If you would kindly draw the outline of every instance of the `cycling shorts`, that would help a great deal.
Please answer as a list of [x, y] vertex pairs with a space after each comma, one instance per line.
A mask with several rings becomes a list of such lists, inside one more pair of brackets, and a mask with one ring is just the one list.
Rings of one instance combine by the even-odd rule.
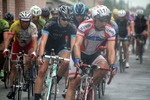
[[[90, 64], [97, 64], [102, 61], [107, 62], [105, 58], [101, 55], [99, 55], [99, 52], [94, 53], [96, 54], [90, 55], [86, 55], [82, 53], [81, 54], [81, 58], [83, 62], [83, 63]], [[74, 67], [74, 58], [72, 54], [73, 54], [73, 52], [70, 56], [69, 69], [69, 77], [74, 77], [77, 69], [78, 68]], [[81, 74], [82, 72], [80, 68], [77, 73], [77, 77], [81, 77]]]
[[[20, 46], [17, 40], [15, 40], [15, 42], [13, 44], [12, 49], [12, 53], [18, 53], [22, 51], [23, 49], [25, 53], [28, 54], [28, 51], [32, 49], [33, 47], [33, 42], [32, 41], [28, 42], [30, 43], [22, 47]], [[11, 59], [12, 57], [12, 61], [14, 61], [18, 58], [17, 57], [16, 55], [12, 55]]]

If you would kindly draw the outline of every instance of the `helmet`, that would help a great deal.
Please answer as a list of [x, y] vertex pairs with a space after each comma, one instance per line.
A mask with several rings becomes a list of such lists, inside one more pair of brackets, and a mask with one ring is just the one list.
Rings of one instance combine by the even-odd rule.
[[5, 13], [5, 17], [4, 15], [5, 20], [14, 20], [14, 15], [13, 14], [8, 12], [9, 13]]
[[84, 15], [85, 14], [85, 10], [86, 10], [85, 4], [84, 4], [80, 2], [78, 4], [77, 2], [74, 6], [74, 13], [77, 15]]
[[118, 17], [122, 17], [126, 16], [126, 11], [124, 10], [119, 10], [118, 13]]
[[114, 15], [117, 15], [118, 13], [118, 9], [114, 9], [113, 12]]
[[144, 11], [141, 9], [139, 9], [136, 11], [137, 15], [143, 15]]
[[72, 16], [72, 12], [69, 6], [63, 5], [59, 7], [59, 15], [62, 20], [68, 20], [69, 21], [70, 20]]
[[34, 16], [40, 16], [42, 12], [40, 7], [39, 7], [35, 5], [36, 6], [32, 6], [30, 9], [30, 13]]
[[59, 13], [58, 8], [52, 8], [51, 10], [51, 14], [58, 14]]
[[94, 7], [91, 12], [92, 16], [94, 19], [98, 19], [102, 21], [109, 21], [110, 20], [111, 12], [110, 11], [106, 6], [102, 5], [97, 5], [99, 6]]
[[41, 9], [42, 11], [42, 12], [41, 16], [48, 17], [49, 17], [50, 13], [49, 9], [46, 7], [45, 7]]
[[21, 13], [20, 11], [19, 18], [20, 19], [23, 21], [30, 21], [31, 20], [31, 16], [30, 12], [24, 11], [22, 11]]

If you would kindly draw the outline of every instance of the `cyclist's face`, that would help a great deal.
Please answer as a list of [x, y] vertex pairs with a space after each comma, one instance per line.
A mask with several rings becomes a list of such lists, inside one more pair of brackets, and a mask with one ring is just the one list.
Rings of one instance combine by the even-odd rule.
[[75, 15], [76, 20], [79, 22], [81, 22], [84, 16], [82, 15]]
[[39, 19], [39, 16], [32, 16], [32, 19], [33, 23], [37, 23]]
[[52, 14], [52, 17], [58, 17], [60, 15], [56, 14]]
[[24, 21], [20, 20], [21, 28], [25, 30], [26, 29], [27, 29], [30, 24], [30, 21]]
[[62, 27], [66, 27], [68, 25], [69, 21], [65, 20], [62, 20], [60, 17], [60, 23]]
[[106, 25], [107, 24], [109, 23], [105, 21], [101, 21], [97, 19], [96, 20], [95, 24], [96, 28], [98, 28], [100, 30], [104, 30]]

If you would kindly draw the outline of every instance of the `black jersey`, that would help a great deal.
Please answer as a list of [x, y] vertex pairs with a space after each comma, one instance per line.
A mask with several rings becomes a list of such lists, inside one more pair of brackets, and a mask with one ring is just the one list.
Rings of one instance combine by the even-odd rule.
[[144, 15], [141, 19], [138, 17], [137, 16], [134, 22], [135, 22], [135, 31], [137, 34], [141, 34], [143, 31], [147, 29], [147, 26], [146, 21], [147, 21], [144, 17]]
[[45, 49], [47, 53], [48, 51], [50, 54], [50, 51], [53, 47], [58, 53], [58, 50], [66, 45], [66, 42], [65, 37], [67, 36], [71, 37], [75, 36], [76, 32], [76, 30], [75, 26], [70, 23], [67, 23], [69, 24], [65, 27], [61, 27], [61, 24], [60, 26], [58, 18], [52, 18], [48, 20], [45, 25], [43, 30], [43, 34], [48, 34], [48, 38]]

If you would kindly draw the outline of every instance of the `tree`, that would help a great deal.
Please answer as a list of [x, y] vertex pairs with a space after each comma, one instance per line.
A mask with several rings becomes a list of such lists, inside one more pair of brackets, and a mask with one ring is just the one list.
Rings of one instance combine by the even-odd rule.
[[103, 5], [107, 6], [111, 11], [113, 8], [112, 1], [110, 0], [104, 0], [104, 4]]
[[150, 16], [150, 4], [148, 4], [144, 12], [144, 15], [148, 16], [149, 14]]

